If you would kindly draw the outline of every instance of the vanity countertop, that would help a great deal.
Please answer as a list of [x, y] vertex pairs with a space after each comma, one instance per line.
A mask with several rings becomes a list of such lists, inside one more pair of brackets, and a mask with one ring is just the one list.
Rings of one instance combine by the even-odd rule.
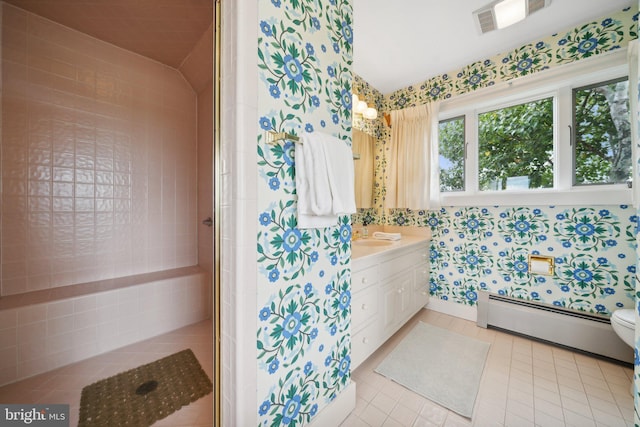
[[352, 260], [359, 260], [364, 258], [373, 257], [378, 254], [394, 250], [396, 250], [422, 244], [429, 241], [430, 237], [426, 236], [402, 235], [401, 239], [396, 241], [380, 240], [371, 238], [352, 241]]

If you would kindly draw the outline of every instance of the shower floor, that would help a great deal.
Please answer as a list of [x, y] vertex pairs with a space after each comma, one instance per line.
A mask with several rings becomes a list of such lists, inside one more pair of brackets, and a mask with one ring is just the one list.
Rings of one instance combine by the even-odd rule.
[[[83, 387], [99, 380], [170, 355], [186, 348], [190, 348], [209, 377], [213, 379], [213, 339], [212, 320], [206, 320], [171, 332], [76, 363], [8, 385], [0, 388], [0, 402], [7, 404], [11, 403], [22, 404], [38, 403], [49, 404], [70, 404], [70, 425], [77, 426], [81, 392]], [[196, 401], [154, 424], [154, 426], [205, 426], [209, 427], [213, 425], [213, 400], [211, 394]]]

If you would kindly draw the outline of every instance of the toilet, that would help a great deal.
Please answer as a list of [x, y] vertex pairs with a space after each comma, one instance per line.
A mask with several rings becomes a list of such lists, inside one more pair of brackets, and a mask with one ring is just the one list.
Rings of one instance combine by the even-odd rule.
[[621, 309], [613, 312], [613, 313], [610, 319], [611, 324], [614, 330], [621, 339], [632, 348], [635, 348], [635, 313], [634, 309]]

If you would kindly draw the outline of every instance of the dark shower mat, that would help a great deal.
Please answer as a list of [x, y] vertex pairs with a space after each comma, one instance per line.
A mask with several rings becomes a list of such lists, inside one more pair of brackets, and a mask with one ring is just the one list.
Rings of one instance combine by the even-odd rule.
[[84, 387], [81, 396], [78, 426], [103, 426], [107, 427], [120, 426], [148, 426], [187, 405], [212, 392], [212, 382], [202, 368], [192, 351], [187, 349], [161, 359], [115, 375]]

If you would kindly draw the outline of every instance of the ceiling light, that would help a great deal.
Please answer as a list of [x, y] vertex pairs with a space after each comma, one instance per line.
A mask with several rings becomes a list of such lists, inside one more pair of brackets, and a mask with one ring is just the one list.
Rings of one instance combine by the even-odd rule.
[[525, 0], [504, 0], [494, 5], [494, 10], [496, 21], [496, 25], [498, 29], [502, 29], [522, 20], [526, 17], [526, 5]]
[[472, 13], [480, 35], [497, 29], [501, 29], [513, 24], [544, 8], [550, 6], [552, 0], [495, 0]]

